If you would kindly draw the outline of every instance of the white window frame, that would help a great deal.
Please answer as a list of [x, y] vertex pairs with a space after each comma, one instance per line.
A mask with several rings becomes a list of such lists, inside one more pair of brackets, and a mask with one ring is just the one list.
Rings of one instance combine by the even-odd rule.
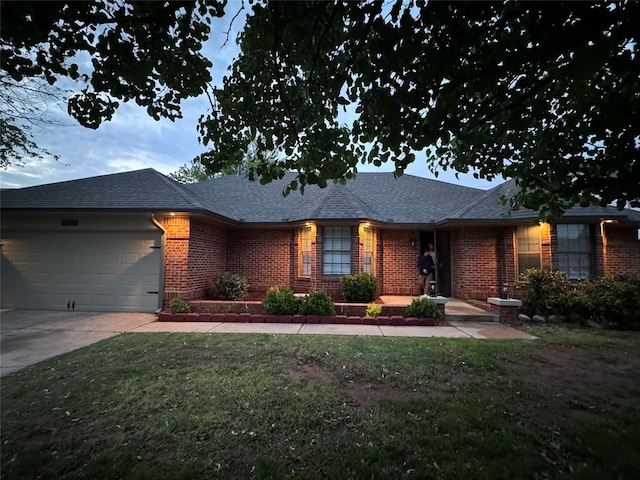
[[299, 260], [299, 266], [298, 273], [300, 277], [311, 277], [312, 255], [312, 226], [306, 226], [301, 228], [300, 227], [298, 240], [299, 254], [298, 256]]
[[362, 246], [362, 271], [365, 273], [374, 274], [375, 250], [375, 234], [372, 228], [363, 225], [362, 230], [362, 236], [361, 240]]
[[351, 227], [338, 227], [331, 226], [323, 228], [323, 276], [338, 276], [351, 274], [352, 244], [352, 231]]
[[[518, 275], [522, 274], [528, 268], [533, 268], [542, 269], [540, 225], [521, 225], [517, 227], [515, 234], [516, 246], [516, 258]], [[523, 264], [524, 259], [528, 259], [526, 268], [523, 268]], [[537, 259], [537, 266], [532, 264], [536, 264]]]

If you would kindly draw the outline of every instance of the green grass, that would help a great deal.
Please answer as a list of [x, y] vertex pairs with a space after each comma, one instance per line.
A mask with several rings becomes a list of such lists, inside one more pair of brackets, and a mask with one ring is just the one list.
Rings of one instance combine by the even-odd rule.
[[[498, 479], [505, 478], [555, 478], [632, 479], [640, 469], [640, 430], [638, 369], [640, 365], [639, 334], [602, 332], [563, 328], [530, 329], [540, 341], [478, 341], [466, 339], [437, 339], [201, 334], [125, 334], [51, 360], [2, 379], [1, 444], [2, 478], [174, 479], [179, 478], [346, 478], [369, 479], [420, 478]], [[587, 359], [586, 372], [611, 369], [587, 382], [581, 363], [572, 363], [574, 358]]]

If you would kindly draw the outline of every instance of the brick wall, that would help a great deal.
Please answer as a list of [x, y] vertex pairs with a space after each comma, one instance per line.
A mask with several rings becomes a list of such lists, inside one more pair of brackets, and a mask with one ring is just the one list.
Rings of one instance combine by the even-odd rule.
[[272, 286], [292, 286], [292, 258], [294, 246], [294, 229], [243, 229], [241, 230], [228, 230], [227, 235], [227, 267], [228, 271], [239, 274], [247, 278], [249, 285], [249, 290], [252, 295], [265, 293]]
[[165, 231], [164, 240], [164, 263], [165, 267], [164, 278], [164, 303], [175, 297], [183, 297], [186, 292], [188, 276], [188, 258], [190, 227], [190, 221], [188, 217], [164, 217], [162, 224]]
[[603, 267], [604, 275], [608, 276], [617, 274], [628, 273], [640, 274], [640, 242], [638, 239], [637, 227], [629, 227], [613, 224], [604, 224], [603, 259]]
[[186, 291], [186, 296], [190, 299], [201, 299], [209, 295], [212, 281], [218, 275], [227, 269], [227, 236], [225, 230], [205, 222], [195, 219], [191, 219], [191, 231], [188, 256], [188, 275]]
[[420, 291], [417, 264], [417, 257], [419, 253], [419, 245], [417, 241], [415, 246], [411, 246], [410, 239], [418, 239], [420, 234], [415, 230], [381, 230], [380, 237], [381, 250], [380, 254], [382, 278], [380, 292], [387, 295], [420, 295]]
[[[502, 247], [496, 234], [496, 227], [460, 227], [451, 231], [451, 238], [453, 289], [453, 296], [462, 299], [472, 299], [485, 300], [489, 297], [498, 296], [499, 292], [500, 278], [497, 254], [500, 248], [505, 249], [504, 241]], [[516, 271], [512, 266], [511, 270]]]

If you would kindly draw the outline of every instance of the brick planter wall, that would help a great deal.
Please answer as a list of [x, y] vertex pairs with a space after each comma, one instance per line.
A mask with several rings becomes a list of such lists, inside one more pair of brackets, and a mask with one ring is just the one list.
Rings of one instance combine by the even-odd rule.
[[354, 324], [377, 325], [410, 326], [449, 326], [448, 322], [442, 319], [428, 318], [405, 317], [400, 315], [382, 316], [375, 318], [353, 315], [337, 315], [333, 317], [325, 317], [298, 315], [271, 315], [240, 313], [204, 313], [172, 314], [168, 312], [159, 312], [158, 317], [158, 322], [221, 322], [254, 323], [265, 323], [332, 324]]

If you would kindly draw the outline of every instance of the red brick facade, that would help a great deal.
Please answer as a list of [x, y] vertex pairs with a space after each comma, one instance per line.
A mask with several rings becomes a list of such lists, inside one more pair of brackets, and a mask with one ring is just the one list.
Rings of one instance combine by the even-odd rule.
[[[165, 301], [177, 296], [191, 301], [207, 297], [212, 279], [225, 270], [247, 277], [252, 297], [261, 297], [272, 285], [288, 286], [300, 293], [316, 290], [324, 290], [336, 301], [342, 301], [339, 291], [339, 276], [323, 276], [323, 226], [312, 225], [311, 274], [301, 277], [300, 256], [300, 227], [274, 228], [223, 228], [202, 220], [185, 217], [167, 217], [163, 220], [165, 257], [164, 294]], [[516, 226], [460, 226], [448, 228], [451, 258], [444, 260], [451, 270], [452, 294], [456, 298], [481, 300], [500, 295], [500, 287], [507, 282], [511, 295], [518, 279], [517, 263]], [[419, 295], [416, 261], [421, 229], [383, 229], [367, 227], [371, 229], [374, 247], [373, 272], [378, 281], [378, 295]], [[640, 242], [637, 237], [637, 228], [615, 224], [595, 224], [594, 229], [594, 269], [599, 276], [623, 273], [640, 273]], [[542, 224], [540, 230], [541, 267], [547, 270], [557, 268], [557, 240], [553, 226]], [[351, 272], [356, 273], [363, 271], [363, 226], [351, 225]]]
[[420, 295], [420, 291], [417, 261], [420, 247], [417, 241], [418, 235], [417, 230], [382, 230], [381, 268], [382, 273], [381, 292], [388, 295]]
[[603, 275], [608, 276], [623, 273], [640, 273], [640, 242], [638, 239], [638, 232], [636, 228], [623, 227], [615, 224], [603, 224], [603, 230], [604, 234], [602, 248], [603, 252], [602, 256], [603, 260]]
[[231, 272], [240, 274], [248, 280], [250, 292], [265, 292], [272, 286], [291, 286], [292, 251], [294, 238], [292, 229], [244, 229], [240, 230], [227, 230], [227, 264], [226, 269]]
[[504, 247], [500, 241], [501, 235], [506, 243], [510, 241], [503, 232], [504, 228], [486, 227], [459, 227], [451, 232], [451, 240], [453, 288], [453, 296], [462, 299], [483, 299], [496, 296], [500, 283], [500, 268], [496, 260], [500, 249]]

